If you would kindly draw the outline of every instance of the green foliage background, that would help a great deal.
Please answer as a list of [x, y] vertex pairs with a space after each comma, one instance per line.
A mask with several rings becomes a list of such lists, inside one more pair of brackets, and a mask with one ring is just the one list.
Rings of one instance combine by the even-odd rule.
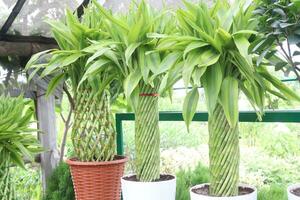
[[75, 198], [73, 186], [73, 182], [72, 182], [70, 170], [68, 165], [64, 163], [61, 163], [56, 169], [48, 180], [48, 186], [44, 200], [74, 200]]

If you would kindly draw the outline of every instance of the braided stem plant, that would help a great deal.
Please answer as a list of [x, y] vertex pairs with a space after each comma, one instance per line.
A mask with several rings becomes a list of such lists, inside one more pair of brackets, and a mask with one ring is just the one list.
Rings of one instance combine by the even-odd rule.
[[0, 164], [0, 200], [15, 200], [15, 188], [14, 184], [11, 179], [10, 168], [12, 164], [25, 169], [23, 158], [29, 159], [33, 161], [34, 159], [34, 155], [42, 151], [37, 139], [33, 134], [37, 130], [30, 128], [31, 121], [33, 116], [34, 110], [33, 104], [30, 104], [21, 97], [15, 98], [0, 96]]
[[[239, 145], [238, 117], [239, 113], [238, 104], [239, 94], [243, 92], [257, 113], [260, 119], [262, 115], [266, 96], [269, 93], [285, 100], [300, 100], [300, 97], [296, 94], [279, 80], [268, 72], [264, 62], [258, 67], [252, 63], [258, 57], [248, 53], [250, 43], [256, 35], [254, 30], [256, 21], [251, 20], [253, 8], [250, 1], [238, 0], [231, 4], [223, 0], [219, 0], [209, 9], [205, 3], [192, 4], [185, 1], [186, 10], [181, 9], [177, 11], [177, 17], [180, 28], [180, 33], [176, 35], [164, 36], [156, 36], [162, 38], [157, 50], [167, 48], [177, 51], [181, 49], [184, 64], [181, 75], [186, 86], [191, 85], [193, 89], [188, 92], [185, 98], [183, 108], [183, 116], [188, 128], [195, 113], [199, 99], [198, 87], [203, 86], [209, 115], [208, 125], [209, 129], [210, 186], [209, 191], [210, 195], [215, 196], [233, 196], [238, 195], [239, 173], [239, 162], [240, 158]], [[166, 79], [173, 80], [171, 75], [175, 73], [171, 70]], [[181, 42], [174, 43], [177, 41], [185, 41], [185, 43]]]
[[15, 200], [15, 190], [14, 186], [11, 181], [12, 181], [10, 171], [10, 162], [9, 158], [6, 157], [1, 155], [0, 166], [0, 198], [4, 200]]
[[155, 51], [158, 40], [153, 35], [165, 33], [171, 33], [175, 28], [170, 17], [166, 11], [159, 11], [154, 9], [143, 1], [138, 5], [132, 5], [126, 16], [119, 16], [113, 15], [100, 6], [98, 8], [102, 15], [107, 18], [106, 22], [106, 26], [113, 40], [118, 43], [117, 50], [121, 56], [125, 74], [124, 89], [126, 97], [133, 107], [136, 116], [135, 123], [136, 164], [136, 171], [137, 179], [141, 181], [153, 181], [160, 179], [160, 137], [158, 121], [159, 114], [158, 111], [158, 90], [160, 86], [163, 75], [172, 67], [178, 67], [178, 60], [180, 54], [176, 52], [168, 53], [168, 49], [159, 52]]
[[[34, 69], [29, 78], [39, 72], [40, 77], [51, 76], [51, 81], [48, 86], [47, 95], [60, 85], [62, 81], [71, 86], [73, 91], [74, 107], [74, 120], [71, 137], [75, 153], [78, 160], [83, 162], [94, 161], [110, 161], [114, 159], [115, 151], [115, 140], [116, 134], [114, 126], [114, 118], [110, 107], [111, 101], [119, 94], [120, 82], [122, 79], [122, 73], [117, 55], [115, 51], [115, 45], [104, 28], [102, 18], [96, 8], [95, 3], [85, 8], [84, 14], [80, 20], [73, 14], [69, 11], [66, 12], [66, 19], [64, 22], [56, 21], [47, 21], [51, 26], [53, 34], [61, 50], [52, 50], [39, 53], [33, 56], [28, 63], [26, 69]], [[113, 98], [110, 92], [113, 88], [115, 91]], [[50, 57], [47, 61], [47, 57]], [[46, 62], [41, 61], [46, 60]]]

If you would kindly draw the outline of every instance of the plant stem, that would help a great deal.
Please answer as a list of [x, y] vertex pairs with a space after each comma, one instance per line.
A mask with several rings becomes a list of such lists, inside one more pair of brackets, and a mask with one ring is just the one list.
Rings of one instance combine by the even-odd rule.
[[61, 113], [61, 118], [62, 118], [65, 124], [65, 127], [63, 136], [62, 140], [61, 149], [60, 162], [62, 162], [63, 161], [65, 149], [67, 137], [68, 132], [72, 125], [71, 120], [72, 115], [74, 108], [74, 101], [70, 93], [65, 85], [64, 84], [63, 88], [68, 98], [70, 104], [70, 108], [68, 114], [67, 119], [64, 118], [62, 114]]
[[240, 158], [239, 145], [239, 139], [238, 124], [233, 128], [231, 128], [225, 116], [222, 106], [218, 104], [215, 109], [213, 113], [209, 118], [208, 124], [209, 128], [209, 147], [210, 169], [210, 195], [217, 196], [233, 196], [238, 195], [239, 173], [239, 162]]
[[[139, 96], [139, 100], [135, 116], [135, 136], [136, 154], [136, 158], [137, 176], [138, 180], [147, 182], [156, 180], [160, 178], [160, 142], [159, 121], [158, 100], [158, 96]], [[158, 87], [154, 88], [148, 85], [142, 84], [140, 94], [154, 94], [158, 92]]]
[[291, 53], [291, 50], [289, 40], [287, 36], [286, 35], [287, 40], [288, 54], [286, 51], [283, 46], [280, 42], [278, 37], [276, 38], [277, 44], [281, 49], [284, 54], [284, 56], [289, 64], [292, 66], [293, 70], [296, 75], [298, 80], [300, 81], [300, 76], [297, 70], [297, 68], [298, 68], [296, 64], [293, 60]]

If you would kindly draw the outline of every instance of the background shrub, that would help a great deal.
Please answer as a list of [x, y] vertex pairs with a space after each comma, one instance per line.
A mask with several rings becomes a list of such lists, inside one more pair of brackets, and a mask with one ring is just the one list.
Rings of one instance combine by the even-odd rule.
[[45, 200], [75, 200], [75, 198], [73, 184], [69, 167], [66, 163], [61, 163], [53, 172], [53, 174], [49, 177], [48, 182], [48, 187], [46, 191]]
[[258, 200], [287, 200], [286, 186], [276, 185], [272, 185], [270, 186], [265, 186], [260, 189], [258, 193]]
[[205, 183], [209, 182], [209, 172], [208, 167], [203, 166], [201, 163], [199, 163], [194, 170], [188, 169], [190, 170], [181, 170], [176, 174], [177, 178], [176, 195], [176, 200], [189, 200], [190, 198], [189, 192], [189, 188], [193, 186], [198, 184]]

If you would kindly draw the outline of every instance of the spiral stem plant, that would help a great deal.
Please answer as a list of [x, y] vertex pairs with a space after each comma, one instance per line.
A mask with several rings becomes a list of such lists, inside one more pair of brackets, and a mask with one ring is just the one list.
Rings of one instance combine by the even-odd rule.
[[175, 52], [170, 54], [167, 49], [164, 51], [156, 52], [157, 43], [160, 41], [153, 36], [157, 34], [172, 33], [176, 28], [169, 13], [164, 10], [159, 11], [153, 8], [143, 0], [139, 5], [132, 4], [130, 9], [126, 15], [113, 15], [101, 6], [97, 6], [99, 10], [106, 19], [106, 26], [112, 39], [117, 44], [116, 48], [121, 58], [125, 79], [123, 84], [125, 96], [133, 108], [135, 115], [135, 140], [136, 170], [137, 180], [146, 182], [153, 181], [160, 179], [160, 137], [158, 121], [159, 114], [158, 110], [159, 90], [162, 78], [167, 72], [171, 68], [178, 64], [179, 54]]
[[158, 180], [160, 177], [160, 138], [159, 123], [158, 100], [158, 88], [153, 88], [149, 85], [141, 84], [140, 88], [141, 88], [138, 104], [135, 117], [135, 134], [136, 156], [137, 178], [142, 181], [147, 181]]
[[[180, 51], [184, 62], [182, 70], [179, 72], [186, 87], [192, 86], [192, 89], [188, 91], [183, 104], [183, 117], [188, 128], [192, 120], [199, 102], [199, 86], [204, 88], [206, 103], [209, 115], [208, 125], [209, 131], [210, 182], [209, 189], [209, 194], [213, 196], [234, 196], [238, 195], [240, 154], [239, 149], [239, 131], [238, 127], [239, 113], [238, 101], [241, 92], [245, 95], [257, 113], [259, 120], [262, 116], [265, 104], [265, 96], [271, 94], [285, 100], [293, 100], [300, 101], [300, 97], [296, 94], [279, 80], [268, 72], [267, 67], [271, 63], [261, 62], [258, 67], [253, 63], [258, 59], [259, 55], [249, 53], [250, 44], [255, 38], [257, 33], [254, 31], [257, 25], [255, 21], [251, 20], [254, 7], [250, 1], [242, 0], [236, 0], [233, 4], [227, 1], [219, 0], [210, 8], [204, 3], [194, 4], [184, 1], [186, 9], [179, 9], [177, 12], [177, 18], [179, 26], [179, 32], [175, 35], [158, 35], [155, 37], [161, 39], [157, 47], [158, 51], [167, 48], [176, 52]], [[176, 68], [170, 70], [165, 78], [167, 80], [165, 86], [171, 85], [172, 75], [178, 72]]]

